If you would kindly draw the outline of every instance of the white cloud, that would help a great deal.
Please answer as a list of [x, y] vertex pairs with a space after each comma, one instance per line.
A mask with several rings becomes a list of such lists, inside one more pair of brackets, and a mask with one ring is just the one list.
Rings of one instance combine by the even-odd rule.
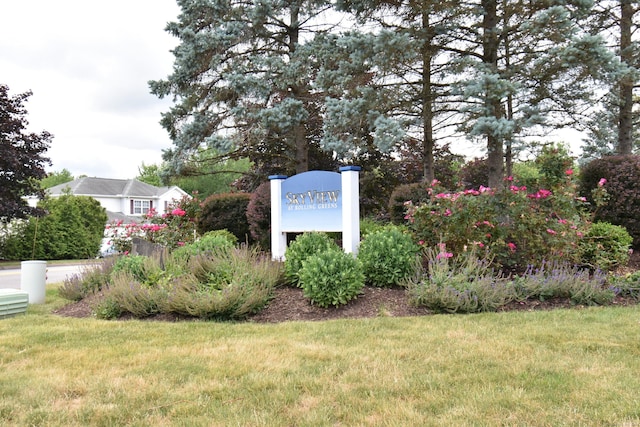
[[179, 10], [175, 0], [113, 0], [104, 4], [83, 0], [22, 0], [18, 2], [4, 2], [0, 9], [0, 82], [9, 85], [10, 96], [30, 90], [34, 93], [26, 104], [31, 131], [47, 130], [55, 136], [47, 154], [53, 162], [51, 170], [58, 171], [66, 168], [75, 176], [83, 174], [102, 177], [131, 178], [137, 176], [140, 164], [160, 163], [162, 149], [172, 146], [167, 133], [159, 124], [161, 112], [168, 110], [170, 103], [149, 94], [148, 81], [165, 78], [172, 70], [173, 57], [170, 51], [178, 42], [163, 30], [168, 22], [176, 20]]

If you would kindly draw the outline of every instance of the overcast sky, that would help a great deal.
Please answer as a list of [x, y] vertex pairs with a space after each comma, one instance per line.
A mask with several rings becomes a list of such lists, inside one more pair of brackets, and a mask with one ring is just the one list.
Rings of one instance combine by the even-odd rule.
[[47, 154], [53, 163], [49, 171], [69, 170], [74, 176], [83, 175], [112, 178], [135, 178], [141, 164], [161, 163], [161, 150], [172, 145], [167, 133], [159, 124], [161, 112], [169, 110], [170, 100], [160, 100], [149, 93], [148, 81], [166, 78], [172, 70], [173, 56], [170, 51], [178, 42], [163, 30], [168, 22], [176, 20], [179, 10], [175, 0], [113, 0], [106, 2], [82, 0], [0, 0], [0, 83], [8, 84], [10, 96], [30, 90], [34, 93], [26, 103], [30, 131], [39, 132], [45, 130], [55, 135]]

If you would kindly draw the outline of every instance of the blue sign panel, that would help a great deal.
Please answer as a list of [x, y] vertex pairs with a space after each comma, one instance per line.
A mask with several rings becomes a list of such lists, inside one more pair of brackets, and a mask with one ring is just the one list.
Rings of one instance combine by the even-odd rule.
[[322, 171], [311, 171], [295, 175], [283, 181], [282, 186], [282, 202], [281, 209], [282, 231], [287, 232], [310, 231], [342, 231], [342, 214], [341, 173]]

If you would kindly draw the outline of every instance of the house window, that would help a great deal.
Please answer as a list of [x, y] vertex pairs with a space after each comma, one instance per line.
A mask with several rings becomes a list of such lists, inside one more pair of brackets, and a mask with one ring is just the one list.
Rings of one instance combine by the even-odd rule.
[[132, 200], [132, 206], [131, 213], [135, 215], [139, 215], [146, 214], [148, 213], [152, 206], [150, 200]]

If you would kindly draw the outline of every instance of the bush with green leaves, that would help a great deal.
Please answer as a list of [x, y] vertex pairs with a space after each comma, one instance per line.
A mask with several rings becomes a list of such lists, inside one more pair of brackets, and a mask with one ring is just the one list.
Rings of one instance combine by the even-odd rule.
[[417, 239], [430, 248], [444, 242], [451, 252], [458, 254], [471, 247], [489, 251], [496, 267], [522, 272], [530, 264], [538, 264], [551, 260], [578, 263], [580, 255], [578, 244], [587, 223], [581, 201], [575, 195], [571, 175], [566, 175], [564, 186], [553, 191], [542, 189], [530, 191], [514, 182], [507, 182], [507, 189], [496, 190], [484, 187], [456, 192], [445, 191], [436, 184], [430, 188], [431, 200], [418, 206], [408, 205], [407, 219]]
[[537, 267], [530, 266], [525, 273], [514, 278], [514, 287], [517, 299], [521, 300], [534, 299], [546, 300], [553, 298], [569, 298], [574, 304], [591, 305], [599, 305], [611, 302], [615, 294], [606, 284], [606, 275], [600, 271], [591, 272], [587, 269], [564, 263], [546, 262]]
[[39, 203], [38, 207], [46, 211], [47, 215], [40, 217], [30, 217], [27, 222], [11, 227], [0, 243], [0, 255], [5, 259], [17, 260], [34, 259], [54, 260], [63, 259], [80, 259], [95, 258], [99, 250], [107, 218], [105, 209], [93, 197], [64, 194], [58, 197], [45, 199]]
[[640, 301], [640, 271], [636, 271], [622, 275], [618, 275], [610, 277], [610, 284], [609, 289], [613, 291], [615, 295], [619, 296], [632, 298], [636, 301]]
[[423, 183], [414, 183], [410, 184], [404, 184], [399, 186], [394, 189], [391, 195], [388, 208], [391, 221], [396, 224], [400, 224], [404, 223], [407, 208], [406, 207], [406, 203], [411, 200], [414, 206], [427, 201], [431, 198], [427, 190], [428, 184]]
[[284, 272], [286, 281], [290, 284], [300, 287], [299, 273], [302, 268], [304, 261], [311, 256], [331, 249], [339, 249], [335, 241], [330, 238], [328, 234], [320, 232], [306, 232], [297, 236], [296, 239], [289, 244], [285, 252]]
[[[640, 247], [640, 204], [640, 155], [627, 155], [625, 156], [610, 156], [595, 160], [585, 165], [581, 170], [580, 193], [593, 203], [594, 214], [595, 220], [606, 222], [624, 227], [633, 238], [634, 247]], [[607, 191], [608, 199], [600, 206], [594, 198], [594, 194], [600, 187]]]
[[233, 248], [237, 243], [237, 237], [228, 231], [226, 230], [214, 230], [206, 233], [194, 242], [178, 248], [172, 252], [173, 258], [182, 258], [187, 259], [192, 256], [202, 253], [210, 253], [229, 250]]
[[237, 237], [241, 241], [246, 243], [250, 238], [249, 224], [247, 218], [247, 210], [251, 195], [247, 193], [227, 193], [223, 194], [217, 194], [210, 196], [204, 200], [200, 214], [197, 219], [197, 228], [199, 233], [203, 234], [209, 231], [225, 229]]
[[83, 266], [80, 274], [75, 274], [69, 277], [65, 278], [62, 285], [58, 290], [60, 297], [73, 301], [78, 301], [92, 294], [101, 290], [107, 286], [110, 280], [110, 276], [117, 257], [108, 257], [94, 264]]
[[273, 290], [281, 279], [281, 265], [253, 248], [242, 246], [222, 251], [202, 252], [189, 257], [175, 257], [168, 252], [158, 257], [121, 257], [129, 260], [115, 264], [119, 267], [111, 274], [109, 285], [104, 290], [105, 303], [96, 308], [96, 315], [106, 318], [122, 313], [127, 313], [140, 318], [162, 313], [174, 313], [206, 319], [227, 320], [241, 319], [263, 308], [272, 296]]
[[595, 222], [589, 228], [583, 237], [580, 242], [581, 258], [581, 262], [593, 269], [597, 269], [608, 271], [627, 264], [629, 260], [631, 246], [633, 239], [629, 234], [624, 227], [618, 226], [605, 222]]
[[419, 247], [414, 241], [410, 234], [395, 226], [389, 226], [367, 235], [361, 242], [357, 257], [362, 265], [366, 283], [373, 286], [386, 287], [398, 285], [403, 280], [413, 274], [418, 266], [416, 256], [419, 251]]
[[437, 312], [454, 313], [469, 313], [489, 311], [495, 311], [515, 298], [513, 288], [507, 278], [495, 273], [491, 267], [491, 259], [485, 256], [480, 257], [475, 249], [460, 253], [457, 257], [447, 250], [446, 245], [442, 244], [435, 247], [425, 249], [426, 266], [422, 266], [417, 274], [407, 280], [405, 284], [409, 298], [413, 304], [426, 307]]
[[364, 276], [360, 262], [350, 254], [344, 252], [340, 248], [335, 249], [327, 249], [303, 260], [303, 266], [299, 273], [299, 278], [303, 291], [303, 295], [313, 303], [321, 307], [337, 306], [346, 304], [360, 294], [364, 286]]

